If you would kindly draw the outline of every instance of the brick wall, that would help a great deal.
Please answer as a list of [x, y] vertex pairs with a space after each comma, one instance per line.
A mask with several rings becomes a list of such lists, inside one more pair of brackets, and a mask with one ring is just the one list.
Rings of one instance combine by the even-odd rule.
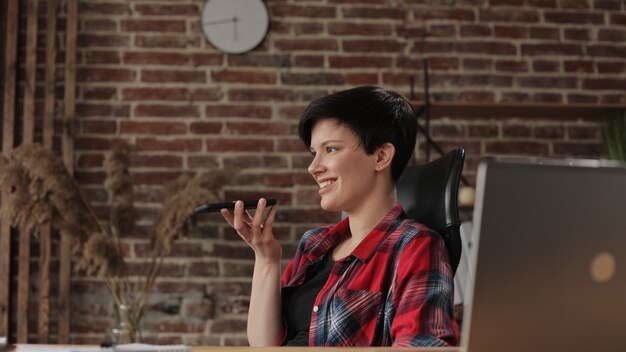
[[[321, 223], [333, 223], [338, 216], [318, 211], [317, 187], [305, 170], [310, 158], [295, 134], [299, 114], [310, 100], [336, 90], [363, 84], [381, 85], [409, 95], [409, 77], [415, 75], [419, 93], [423, 58], [430, 59], [432, 99], [436, 100], [467, 101], [587, 103], [626, 103], [626, 6], [623, 0], [267, 0], [273, 22], [266, 40], [255, 51], [239, 56], [221, 54], [204, 39], [199, 22], [203, 0], [81, 0], [78, 43], [77, 117], [80, 122], [76, 142], [76, 176], [88, 196], [105, 219], [108, 199], [102, 185], [104, 174], [101, 165], [104, 153], [117, 142], [135, 143], [140, 149], [132, 160], [137, 205], [141, 213], [140, 231], [128, 240], [131, 255], [140, 266], [151, 223], [159, 207], [160, 185], [182, 173], [229, 167], [240, 170], [224, 188], [224, 199], [265, 196], [280, 200], [276, 234], [283, 243], [288, 258], [303, 230]], [[245, 329], [253, 254], [217, 216], [206, 217], [192, 237], [178, 242], [165, 265], [143, 320], [143, 330], [149, 341], [214, 345], [246, 344]], [[468, 151], [467, 175], [472, 180], [478, 160], [485, 155], [602, 157], [598, 119], [551, 119], [548, 115], [526, 120], [512, 115], [493, 118], [438, 118], [432, 122], [433, 136], [447, 149], [458, 146]], [[104, 285], [93, 279], [76, 276], [73, 283], [72, 334], [73, 342], [100, 342], [113, 322], [112, 303]]]

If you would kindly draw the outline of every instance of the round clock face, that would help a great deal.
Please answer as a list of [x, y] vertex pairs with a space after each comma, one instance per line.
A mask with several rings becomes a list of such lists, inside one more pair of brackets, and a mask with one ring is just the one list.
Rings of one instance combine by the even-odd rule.
[[269, 15], [267, 7], [262, 0], [208, 0], [203, 10], [202, 17], [202, 25], [203, 31], [208, 40], [218, 49], [226, 53], [237, 54], [248, 52], [260, 44], [266, 35], [269, 25]]

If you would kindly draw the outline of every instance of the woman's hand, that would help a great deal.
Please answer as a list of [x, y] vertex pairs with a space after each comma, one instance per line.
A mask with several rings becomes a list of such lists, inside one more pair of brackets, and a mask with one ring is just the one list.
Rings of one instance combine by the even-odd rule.
[[232, 213], [227, 209], [221, 209], [221, 213], [224, 218], [237, 232], [240, 237], [249, 244], [254, 251], [258, 259], [262, 259], [272, 261], [280, 261], [282, 253], [282, 248], [273, 235], [272, 227], [276, 213], [276, 206], [271, 207], [267, 217], [263, 218], [266, 202], [264, 198], [259, 199], [254, 217], [244, 210], [244, 206], [243, 201], [237, 201]]

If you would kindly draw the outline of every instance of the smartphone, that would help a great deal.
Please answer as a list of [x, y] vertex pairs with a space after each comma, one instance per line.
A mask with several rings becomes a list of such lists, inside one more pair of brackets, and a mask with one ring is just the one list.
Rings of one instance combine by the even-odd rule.
[[[234, 210], [235, 202], [214, 203], [202, 205], [194, 209], [194, 214], [203, 213], [209, 213], [218, 212], [222, 209], [225, 208], [230, 210]], [[258, 200], [244, 200], [244, 209], [256, 209], [258, 204]], [[277, 201], [274, 199], [266, 199], [266, 207], [275, 205]]]

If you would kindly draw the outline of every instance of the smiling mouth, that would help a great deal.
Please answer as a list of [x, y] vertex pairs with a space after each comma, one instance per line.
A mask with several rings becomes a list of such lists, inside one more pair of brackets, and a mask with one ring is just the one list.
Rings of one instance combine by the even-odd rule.
[[323, 189], [329, 186], [335, 182], [334, 180], [329, 180], [319, 183], [320, 190], [321, 189]]

